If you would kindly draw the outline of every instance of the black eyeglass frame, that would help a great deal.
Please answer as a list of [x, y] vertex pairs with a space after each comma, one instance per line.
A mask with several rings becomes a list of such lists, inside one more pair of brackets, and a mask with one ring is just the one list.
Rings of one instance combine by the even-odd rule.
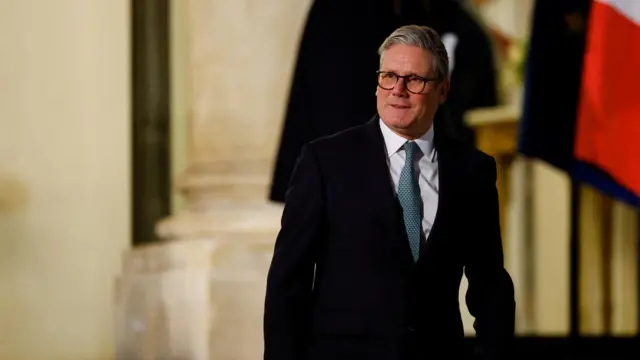
[[[399, 75], [391, 71], [376, 70], [377, 78], [377, 84], [383, 89], [388, 90], [392, 90], [397, 85], [399, 80], [402, 79], [405, 84], [405, 89], [409, 92], [415, 94], [421, 94], [426, 86], [427, 82], [436, 82], [440, 80], [440, 77], [431, 78], [427, 78], [417, 75], [413, 74], [407, 75]], [[380, 83], [380, 75], [387, 73], [393, 74], [396, 78], [396, 83], [390, 88], [383, 87]], [[409, 89], [406, 85], [409, 78], [415, 79], [416, 78], [422, 80], [422, 85], [421, 90], [417, 92], [409, 90]]]

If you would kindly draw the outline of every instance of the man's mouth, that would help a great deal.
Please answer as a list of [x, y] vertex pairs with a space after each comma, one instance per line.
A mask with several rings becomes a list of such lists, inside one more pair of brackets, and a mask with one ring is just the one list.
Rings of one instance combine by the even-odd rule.
[[390, 104], [391, 106], [392, 107], [396, 109], [407, 109], [411, 107], [408, 105], [391, 104]]

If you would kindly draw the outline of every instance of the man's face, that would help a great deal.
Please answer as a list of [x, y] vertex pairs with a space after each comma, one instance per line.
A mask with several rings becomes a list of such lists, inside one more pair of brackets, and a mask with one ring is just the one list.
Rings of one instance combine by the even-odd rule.
[[[413, 80], [399, 78], [392, 90], [386, 90], [378, 85], [376, 93], [378, 113], [387, 126], [400, 135], [406, 138], [417, 138], [424, 134], [431, 126], [438, 105], [445, 101], [449, 85], [448, 80], [438, 81], [427, 81], [420, 93], [412, 93], [407, 89], [415, 90], [415, 84], [420, 83], [418, 77]], [[436, 78], [435, 55], [418, 47], [401, 44], [397, 44], [392, 46], [384, 52], [383, 60], [380, 70], [402, 76], [411, 75], [427, 79], [432, 79]], [[407, 83], [407, 81], [413, 82], [413, 86]]]

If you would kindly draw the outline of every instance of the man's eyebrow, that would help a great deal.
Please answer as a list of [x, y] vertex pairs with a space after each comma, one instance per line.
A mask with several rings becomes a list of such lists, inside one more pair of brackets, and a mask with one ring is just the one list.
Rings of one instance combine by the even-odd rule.
[[425, 76], [414, 72], [407, 73], [406, 75], [399, 74], [399, 73], [393, 70], [386, 70], [382, 69], [380, 71], [393, 73], [397, 75], [404, 76], [416, 76], [422, 78], [429, 78], [429, 76]]

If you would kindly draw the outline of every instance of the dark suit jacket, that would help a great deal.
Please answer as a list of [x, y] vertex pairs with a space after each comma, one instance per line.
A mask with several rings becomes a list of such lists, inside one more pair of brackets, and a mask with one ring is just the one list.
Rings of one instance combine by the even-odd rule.
[[484, 358], [495, 359], [507, 349], [514, 331], [515, 301], [512, 281], [504, 268], [499, 222], [495, 163], [493, 159], [470, 146], [447, 137], [435, 127], [435, 143], [439, 164], [439, 202], [435, 222], [417, 263], [413, 261], [403, 224], [401, 208], [396, 199], [385, 156], [384, 141], [376, 116], [370, 122], [312, 142], [304, 147], [292, 176], [267, 282], [264, 320], [265, 360], [364, 360], [450, 359], [461, 358], [463, 329], [458, 300], [460, 282], [464, 269], [470, 284], [466, 297], [467, 307], [476, 319], [475, 328]]

